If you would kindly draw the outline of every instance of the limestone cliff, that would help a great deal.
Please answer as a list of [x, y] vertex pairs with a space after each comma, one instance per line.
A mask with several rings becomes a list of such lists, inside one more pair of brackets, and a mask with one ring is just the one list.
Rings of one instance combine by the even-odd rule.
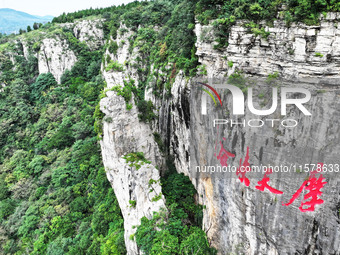
[[[153, 133], [149, 126], [138, 119], [138, 111], [135, 105], [131, 109], [127, 109], [126, 104], [123, 98], [113, 91], [106, 91], [106, 97], [101, 102], [101, 109], [105, 114], [103, 129], [103, 138], [101, 145], [104, 165], [106, 169], [108, 178], [111, 183], [117, 197], [124, 218], [125, 242], [128, 254], [140, 254], [133, 237], [136, 230], [135, 227], [139, 225], [142, 217], [152, 218], [153, 212], [157, 212], [165, 207], [165, 199], [161, 192], [160, 179], [159, 170], [155, 167], [159, 167], [164, 163], [158, 147], [153, 137]], [[127, 70], [122, 71], [110, 70], [106, 70], [103, 65], [103, 75], [107, 83], [107, 88], [110, 89], [116, 86], [120, 86], [124, 84], [124, 80], [133, 79], [138, 82], [135, 69], [124, 66]], [[123, 157], [130, 153], [136, 152], [143, 152], [146, 158], [151, 161], [150, 164], [144, 165], [139, 169], [132, 166]], [[106, 54], [114, 61], [121, 64], [129, 60], [130, 56], [139, 53], [135, 51], [131, 55], [128, 51], [128, 43], [119, 48], [116, 54], [110, 54], [107, 50]], [[131, 35], [131, 31], [122, 35], [118, 36], [117, 41], [126, 40]], [[161, 195], [160, 199], [154, 198]]]
[[[313, 212], [303, 213], [299, 211], [297, 202], [288, 207], [282, 206], [282, 202], [289, 200], [289, 196], [278, 196], [256, 190], [254, 183], [247, 187], [242, 186], [236, 178], [197, 177], [189, 169], [189, 156], [199, 158], [200, 153], [204, 154], [214, 140], [205, 140], [199, 136], [200, 126], [195, 126], [195, 133], [190, 132], [190, 123], [194, 120], [198, 123], [203, 121], [201, 116], [190, 114], [190, 109], [200, 105], [190, 105], [190, 96], [193, 92], [193, 79], [186, 79], [180, 71], [171, 87], [172, 97], [166, 100], [160, 100], [146, 89], [146, 98], [152, 100], [157, 109], [158, 120], [150, 126], [138, 121], [136, 107], [127, 110], [123, 99], [111, 90], [101, 102], [101, 109], [110, 119], [110, 123], [104, 120], [104, 126], [102, 148], [104, 163], [108, 170], [108, 177], [112, 182], [125, 219], [127, 249], [129, 254], [137, 254], [136, 246], [127, 236], [132, 233], [131, 226], [137, 222], [143, 214], [150, 216], [152, 211], [157, 210], [165, 204], [162, 200], [155, 204], [150, 202], [150, 195], [142, 188], [150, 177], [158, 179], [159, 175], [154, 166], [161, 164], [161, 154], [151, 136], [152, 132], [159, 132], [165, 140], [175, 160], [177, 171], [182, 172], [190, 177], [199, 194], [199, 202], [205, 205], [203, 225], [211, 243], [218, 249], [220, 254], [340, 254], [339, 195], [339, 184], [336, 178], [328, 179], [328, 186], [323, 189], [325, 202]], [[231, 74], [236, 70], [240, 70], [249, 76], [257, 79], [257, 90], [269, 94], [271, 87], [261, 78], [277, 72], [284, 82], [300, 82], [301, 86], [313, 91], [313, 98], [308, 105], [314, 114], [312, 118], [304, 118], [293, 110], [289, 113], [299, 120], [299, 127], [293, 130], [286, 130], [279, 127], [256, 130], [240, 127], [234, 128], [225, 136], [228, 147], [236, 156], [232, 162], [236, 164], [246, 153], [246, 146], [250, 147], [251, 163], [293, 163], [301, 158], [308, 159], [308, 163], [324, 161], [338, 163], [339, 151], [339, 103], [340, 59], [339, 30], [337, 26], [338, 14], [331, 13], [321, 20], [320, 25], [311, 27], [301, 24], [293, 24], [289, 27], [279, 20], [274, 22], [273, 27], [264, 27], [270, 33], [267, 39], [254, 35], [245, 28], [242, 21], [231, 27], [228, 47], [223, 50], [214, 50], [213, 27], [196, 24], [197, 50], [199, 61], [207, 70], [206, 78], [217, 77], [221, 78]], [[136, 172], [132, 172], [121, 157], [131, 151], [142, 151], [153, 164], [149, 169], [144, 168]], [[137, 80], [136, 70], [130, 65], [126, 65], [123, 72], [103, 70], [109, 89], [116, 85], [124, 85], [123, 81], [129, 77]], [[126, 44], [119, 48], [116, 54], [105, 53], [122, 65], [133, 62], [138, 52], [137, 48], [130, 54], [127, 38], [134, 32], [130, 31], [115, 41], [126, 40]], [[293, 194], [299, 187], [302, 179], [277, 179], [273, 182], [276, 188], [284, 190], [288, 194]], [[149, 199], [145, 206], [137, 207], [131, 216], [132, 210], [128, 205], [128, 200], [137, 196], [137, 203]], [[198, 148], [190, 148], [190, 143], [193, 139], [201, 142]], [[245, 117], [252, 117], [251, 113], [247, 112]], [[230, 99], [227, 94], [222, 99]], [[227, 107], [231, 109], [231, 102]]]
[[66, 70], [70, 70], [77, 60], [77, 59], [73, 51], [69, 50], [67, 45], [65, 41], [55, 39], [51, 39], [47, 38], [42, 41], [41, 48], [38, 57], [39, 69], [39, 73], [52, 73], [59, 84], [62, 75]]
[[[70, 71], [74, 65], [78, 60], [76, 51], [71, 47], [70, 43], [65, 37], [64, 33], [57, 30], [56, 31], [52, 31], [49, 35], [42, 31], [33, 31], [33, 38], [27, 38], [24, 36], [20, 37], [20, 42], [23, 46], [23, 54], [26, 59], [31, 55], [37, 57], [39, 74], [51, 72], [59, 84], [62, 76], [66, 70]], [[102, 24], [102, 20], [79, 20], [73, 23], [60, 24], [57, 28], [64, 28], [69, 30], [79, 42], [86, 44], [89, 50], [97, 50], [104, 45], [104, 34]]]
[[[255, 36], [249, 29], [244, 26], [248, 21], [238, 21], [235, 25], [231, 27], [229, 36], [228, 47], [222, 51], [218, 50], [214, 50], [214, 42], [212, 38], [214, 28], [210, 25], [205, 26], [198, 23], [196, 27], [197, 41], [197, 54], [200, 58], [200, 62], [207, 65], [207, 69], [210, 76], [223, 75], [229, 71], [229, 74], [238, 68], [251, 75], [266, 76], [277, 71], [284, 79], [303, 82], [315, 82], [317, 77], [320, 83], [327, 83], [337, 85], [339, 78], [339, 72], [340, 28], [338, 28], [338, 13], [328, 13], [327, 16], [322, 18], [319, 26], [309, 26], [299, 23], [294, 23], [288, 28], [283, 20], [275, 20], [272, 27], [264, 25], [266, 31], [270, 33], [267, 39], [260, 36]], [[230, 71], [227, 62], [231, 60], [234, 64]]]

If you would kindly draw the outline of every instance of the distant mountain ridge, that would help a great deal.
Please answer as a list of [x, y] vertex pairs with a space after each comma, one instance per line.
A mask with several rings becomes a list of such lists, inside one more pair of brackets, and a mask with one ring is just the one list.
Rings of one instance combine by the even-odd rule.
[[48, 15], [44, 16], [37, 16], [35, 17], [46, 19], [50, 19], [51, 21], [54, 17], [55, 16]]
[[31, 15], [27, 13], [7, 8], [1, 8], [0, 11], [0, 33], [10, 34], [11, 33], [18, 33], [19, 29], [24, 29], [25, 31], [28, 25], [32, 26], [35, 22], [40, 23], [45, 23], [52, 20], [54, 16], [37, 16]]

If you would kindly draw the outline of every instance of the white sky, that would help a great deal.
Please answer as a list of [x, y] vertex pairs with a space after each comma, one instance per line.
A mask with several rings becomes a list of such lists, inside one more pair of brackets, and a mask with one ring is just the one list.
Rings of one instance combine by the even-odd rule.
[[47, 0], [0, 0], [0, 8], [9, 8], [35, 15], [43, 16], [48, 15], [57, 16], [65, 12], [66, 13], [84, 9], [102, 7], [108, 7], [114, 5], [126, 4], [134, 0], [53, 0], [55, 1]]

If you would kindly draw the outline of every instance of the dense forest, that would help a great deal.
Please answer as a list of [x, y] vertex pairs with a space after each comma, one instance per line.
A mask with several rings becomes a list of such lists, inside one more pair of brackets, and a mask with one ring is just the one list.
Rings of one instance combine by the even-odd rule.
[[[51, 73], [38, 75], [37, 60], [34, 56], [26, 60], [22, 55], [22, 45], [17, 41], [9, 43], [2, 52], [1, 69], [1, 82], [5, 84], [0, 96], [1, 149], [0, 153], [0, 177], [1, 203], [0, 211], [1, 223], [1, 251], [6, 254], [96, 254], [109, 252], [114, 244], [118, 254], [124, 254], [123, 220], [114, 194], [106, 178], [105, 171], [101, 160], [100, 149], [93, 126], [95, 108], [98, 102], [98, 96], [105, 85], [99, 73], [101, 57], [101, 52], [87, 52], [81, 55], [78, 63], [63, 81], [63, 84], [58, 85]], [[11, 46], [16, 53], [15, 65], [4, 56]], [[89, 61], [90, 65], [84, 65], [83, 61]]]
[[[62, 15], [53, 19], [52, 23], [36, 27], [32, 31], [18, 35], [0, 36], [0, 155], [0, 254], [125, 254], [123, 219], [118, 204], [103, 167], [99, 143], [103, 115], [97, 106], [106, 87], [101, 74], [101, 66], [108, 68], [121, 68], [103, 56], [106, 49], [114, 53], [119, 46], [113, 41], [120, 32], [120, 24], [124, 23], [130, 29], [136, 32], [130, 39], [130, 45], [137, 47], [145, 56], [141, 61], [139, 87], [134, 87], [133, 82], [125, 84], [125, 90], [119, 92], [128, 99], [134, 93], [141, 121], [152, 122], [155, 117], [152, 104], [144, 100], [144, 90], [151, 75], [158, 75], [150, 71], [150, 64], [168, 75], [154, 89], [155, 95], [164, 96], [163, 90], [170, 92], [172, 79], [179, 70], [183, 70], [186, 76], [194, 76], [197, 71], [198, 61], [196, 56], [194, 26], [196, 20], [205, 24], [213, 20], [217, 36], [217, 48], [226, 47], [228, 28], [238, 19], [251, 18], [255, 29], [262, 30], [258, 22], [262, 20], [272, 21], [280, 14], [287, 23], [301, 21], [311, 25], [318, 22], [320, 13], [330, 11], [340, 11], [340, 3], [336, 0], [288, 0], [284, 1], [254, 0], [203, 0], [198, 1], [174, 0], [135, 2], [122, 6], [99, 9], [90, 9]], [[140, 249], [149, 254], [215, 254], [216, 250], [211, 248], [202, 227], [202, 206], [196, 204], [194, 197], [196, 192], [188, 177], [178, 174], [171, 161], [171, 156], [167, 155], [167, 172], [162, 178], [162, 189], [166, 198], [169, 215], [159, 211], [152, 219], [143, 218], [134, 237]], [[51, 73], [39, 75], [37, 55], [42, 38], [57, 36], [67, 41], [78, 60], [72, 70], [65, 72], [59, 85]], [[71, 31], [58, 24], [88, 18], [103, 20], [106, 43], [102, 49], [91, 51], [85, 43], [81, 43]], [[28, 40], [32, 45], [29, 57], [25, 59], [22, 40]]]

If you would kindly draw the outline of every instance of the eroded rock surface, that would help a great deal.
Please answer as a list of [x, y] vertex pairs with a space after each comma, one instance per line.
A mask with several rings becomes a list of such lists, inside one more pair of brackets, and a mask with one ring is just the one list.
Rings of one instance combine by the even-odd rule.
[[[162, 156], [151, 134], [156, 131], [160, 133], [174, 158], [177, 171], [182, 172], [190, 177], [199, 194], [199, 202], [206, 206], [204, 213], [203, 226], [212, 245], [218, 249], [220, 254], [340, 254], [340, 194], [338, 178], [329, 178], [324, 188], [322, 198], [325, 202], [313, 212], [302, 213], [298, 208], [306, 191], [289, 207], [284, 206], [308, 176], [304, 174], [301, 178], [273, 179], [270, 185], [285, 192], [280, 196], [257, 190], [255, 186], [259, 180], [251, 178], [251, 185], [247, 188], [236, 178], [216, 178], [212, 176], [203, 176], [199, 178], [189, 170], [189, 157], [195, 153], [197, 158], [206, 153], [215, 142], [215, 130], [210, 130], [212, 138], [206, 139], [198, 124], [195, 128], [195, 132], [190, 131], [190, 123], [203, 121], [199, 115], [193, 115], [192, 108], [197, 106], [191, 105], [190, 96], [193, 92], [194, 81], [185, 78], [180, 71], [171, 87], [172, 97], [162, 101], [147, 90], [145, 97], [153, 102], [157, 109], [158, 119], [152, 126], [139, 121], [135, 105], [130, 111], [126, 110], [124, 100], [111, 90], [101, 102], [101, 110], [112, 119], [111, 123], [104, 122], [104, 129], [102, 147], [104, 164], [108, 169], [108, 176], [117, 195], [121, 206], [125, 221], [138, 222], [142, 214], [151, 217], [151, 211], [160, 209], [165, 202], [149, 203], [132, 210], [138, 210], [135, 215], [129, 214], [132, 209], [128, 206], [128, 200], [137, 196], [137, 201], [144, 201], [149, 195], [142, 187], [150, 177], [158, 179], [158, 171], [153, 167], [162, 163]], [[200, 62], [207, 70], [207, 77], [221, 78], [231, 74], [238, 69], [254, 79], [278, 72], [279, 77], [293, 86], [300, 85], [312, 91], [312, 98], [308, 106], [313, 115], [305, 118], [298, 110], [291, 109], [288, 115], [300, 122], [296, 129], [287, 129], [280, 127], [267, 127], [260, 129], [235, 127], [225, 134], [225, 146], [236, 155], [229, 163], [237, 165], [240, 159], [245, 157], [248, 146], [251, 164], [312, 163], [338, 163], [340, 153], [339, 120], [340, 45], [338, 43], [340, 31], [337, 27], [338, 14], [330, 14], [320, 22], [320, 26], [310, 27], [300, 24], [294, 24], [289, 28], [280, 20], [274, 22], [274, 26], [265, 28], [271, 33], [267, 39], [256, 36], [243, 27], [243, 20], [231, 27], [228, 47], [223, 51], [213, 50], [214, 42], [204, 38], [204, 34], [211, 38], [211, 26], [196, 25], [197, 45], [197, 53]], [[131, 151], [142, 151], [154, 165], [132, 172], [121, 157]], [[131, 66], [126, 66], [124, 72], [103, 71], [109, 88], [118, 85], [122, 85], [127, 77], [132, 77], [138, 83], [136, 72]], [[119, 48], [116, 55], [107, 53], [111, 59], [120, 63], [133, 62], [137, 49], [130, 53], [127, 44]], [[255, 85], [258, 92], [269, 93], [271, 87], [262, 80]], [[137, 254], [135, 243], [126, 240], [129, 254]], [[202, 143], [191, 152], [190, 142], [194, 139]], [[270, 107], [270, 102], [256, 102], [256, 108]], [[131, 31], [117, 37], [117, 43], [131, 35]], [[131, 224], [126, 222], [126, 239], [131, 232]], [[232, 110], [231, 99], [224, 95], [223, 100], [228, 101], [228, 110]], [[247, 110], [245, 118], [254, 118], [252, 114]], [[280, 118], [280, 114], [276, 113], [271, 117]], [[205, 162], [206, 166], [214, 162]], [[136, 195], [137, 189], [140, 195]]]
[[71, 50], [70, 50], [66, 40], [55, 39], [51, 38], [45, 38], [42, 42], [38, 56], [39, 74], [51, 72], [59, 84], [61, 80], [61, 77], [66, 70], [71, 70], [71, 69], [77, 60], [75, 53]]

